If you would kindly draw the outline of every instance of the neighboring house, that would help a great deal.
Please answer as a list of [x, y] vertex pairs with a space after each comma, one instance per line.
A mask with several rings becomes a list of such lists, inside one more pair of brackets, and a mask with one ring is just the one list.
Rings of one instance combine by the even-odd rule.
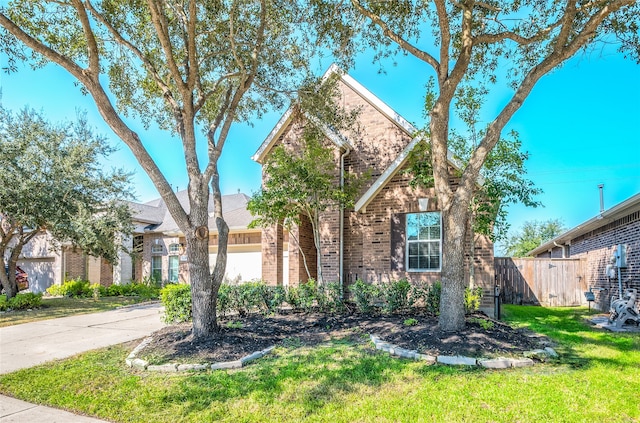
[[[157, 199], [143, 204], [133, 203], [135, 229], [133, 237], [129, 241], [130, 245], [137, 254], [132, 258], [122, 254], [121, 263], [115, 265], [116, 269], [120, 265], [124, 279], [138, 280], [145, 277], [151, 277], [157, 280], [189, 283], [189, 277], [184, 234], [180, 231], [162, 199]], [[261, 278], [261, 230], [246, 228], [253, 219], [246, 207], [250, 197], [241, 193], [222, 196], [222, 212], [229, 229], [226, 277], [231, 280], [247, 281]], [[215, 264], [217, 252], [217, 232], [214, 218], [210, 217], [209, 226], [210, 230], [209, 241], [209, 261], [211, 270]], [[188, 210], [188, 192], [184, 190], [176, 193], [179, 202]], [[210, 216], [213, 215], [213, 202], [210, 197], [209, 204]]]
[[[58, 246], [48, 233], [38, 235], [24, 247], [17, 264], [27, 273], [31, 292], [42, 292], [53, 284], [60, 284], [65, 280], [80, 278], [106, 286], [137, 281], [149, 277], [160, 281], [189, 282], [184, 236], [170, 215], [161, 198], [143, 204], [130, 202], [133, 211], [134, 231], [133, 236], [119, 240], [135, 254], [120, 253], [117, 263], [111, 264], [104, 259], [88, 256], [80, 250], [66, 245]], [[227, 279], [244, 281], [261, 278], [261, 229], [247, 229], [248, 224], [254, 219], [245, 207], [250, 198], [243, 193], [222, 196], [223, 215], [229, 227]], [[217, 251], [217, 233], [214, 220], [210, 219], [209, 225], [211, 229], [209, 239], [210, 267], [214, 267]], [[175, 193], [183, 207], [188, 207], [188, 199], [186, 190]], [[210, 200], [209, 211], [213, 212], [213, 204]]]
[[[321, 217], [321, 231], [322, 273], [325, 281], [339, 281], [344, 287], [358, 279], [383, 282], [405, 278], [411, 281], [435, 282], [441, 278], [442, 246], [443, 233], [439, 206], [434, 189], [409, 187], [410, 176], [404, 172], [409, 153], [421, 139], [417, 130], [396, 112], [347, 74], [332, 66], [328, 72], [336, 72], [339, 76], [340, 103], [348, 110], [359, 110], [357, 134], [340, 134], [327, 127], [323, 129], [326, 136], [325, 144], [335, 149], [336, 171], [336, 184], [340, 183], [342, 174], [362, 175], [367, 173], [371, 175], [358, 197], [354, 209], [326, 211]], [[262, 279], [272, 284], [296, 284], [307, 279], [300, 252], [295, 239], [299, 240], [313, 277], [317, 274], [316, 255], [310, 223], [304, 218], [300, 225], [292, 229], [296, 236], [291, 236], [279, 225], [263, 229], [262, 246]], [[293, 151], [300, 148], [301, 121], [291, 108], [285, 113], [254, 155], [254, 160], [263, 164], [274, 147], [280, 144]], [[493, 258], [493, 244], [484, 236], [476, 240], [474, 267], [476, 284], [485, 290], [483, 309], [492, 311], [493, 301], [490, 295], [494, 285]], [[467, 253], [467, 277], [469, 268], [469, 253]], [[457, 179], [451, 179], [451, 185], [458, 184]]]
[[[640, 290], [640, 193], [639, 193], [607, 210], [603, 211], [593, 218], [579, 225], [531, 251], [528, 255], [541, 258], [581, 258], [586, 260], [586, 284], [589, 288], [593, 287], [607, 289], [602, 291], [595, 290], [597, 308], [607, 311], [611, 300], [619, 297], [619, 282], [621, 282], [622, 288], [634, 288]], [[626, 254], [626, 267], [620, 267], [620, 281], [616, 267], [610, 267], [607, 273], [607, 266], [612, 264], [612, 257], [617, 250], [619, 244], [625, 246]]]

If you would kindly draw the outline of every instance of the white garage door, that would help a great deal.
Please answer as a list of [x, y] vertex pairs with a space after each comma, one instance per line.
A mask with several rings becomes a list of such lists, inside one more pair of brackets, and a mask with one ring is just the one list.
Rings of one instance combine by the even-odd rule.
[[[244, 282], [257, 279], [261, 279], [262, 275], [262, 269], [261, 252], [231, 252], [227, 254], [226, 277], [231, 280], [235, 280], [238, 277], [240, 281]], [[214, 254], [210, 254], [209, 259], [210, 269], [212, 270], [215, 265], [216, 255]]]
[[49, 259], [44, 259], [18, 260], [18, 266], [20, 267], [27, 273], [29, 284], [29, 291], [36, 293], [43, 292], [54, 283], [54, 258]]

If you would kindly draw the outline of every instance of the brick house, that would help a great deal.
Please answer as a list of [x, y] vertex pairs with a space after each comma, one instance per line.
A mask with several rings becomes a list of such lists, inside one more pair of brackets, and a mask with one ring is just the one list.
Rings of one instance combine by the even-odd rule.
[[[121, 253], [116, 263], [110, 264], [106, 260], [89, 256], [82, 251], [66, 245], [55, 247], [56, 243], [48, 233], [39, 234], [25, 246], [17, 264], [28, 274], [31, 292], [42, 292], [53, 284], [61, 284], [66, 280], [79, 278], [106, 286], [140, 280], [150, 276], [157, 280], [175, 282], [189, 282], [189, 278], [185, 248], [185, 238], [168, 211], [163, 200], [159, 198], [146, 203], [130, 203], [133, 213], [134, 233], [120, 241], [136, 254]], [[247, 281], [261, 278], [261, 229], [247, 229], [248, 224], [254, 219], [246, 208], [249, 197], [241, 193], [222, 196], [223, 215], [229, 227], [227, 270], [226, 275], [229, 280]], [[217, 249], [217, 233], [212, 218], [208, 224], [212, 229], [209, 236], [209, 261], [212, 268], [215, 264]], [[187, 190], [175, 193], [184, 208], [188, 205]], [[209, 210], [213, 212], [213, 204], [210, 200]]]
[[[542, 258], [581, 258], [586, 260], [586, 287], [606, 288], [606, 291], [595, 291], [596, 297], [595, 306], [602, 310], [608, 310], [612, 298], [618, 298], [620, 281], [623, 289], [628, 288], [634, 288], [640, 290], [640, 193], [600, 213], [589, 220], [571, 229], [552, 240], [541, 245], [529, 253], [530, 256]], [[617, 268], [609, 269], [614, 271], [607, 272], [607, 266], [612, 264], [611, 259], [619, 245], [624, 245], [626, 250], [626, 267], [620, 267], [621, 280], [618, 280]]]
[[[321, 215], [321, 231], [322, 273], [325, 281], [339, 281], [344, 287], [358, 279], [384, 282], [405, 278], [411, 281], [433, 282], [440, 279], [442, 256], [442, 225], [438, 203], [433, 189], [413, 188], [408, 185], [411, 177], [404, 172], [409, 154], [422, 138], [411, 124], [351, 77], [332, 65], [327, 73], [337, 73], [340, 77], [338, 83], [340, 102], [347, 110], [359, 109], [357, 134], [340, 134], [327, 127], [322, 130], [326, 136], [325, 144], [335, 149], [336, 173], [336, 184], [340, 184], [346, 174], [362, 175], [369, 171], [370, 176], [357, 198], [355, 206], [350, 209], [329, 210]], [[304, 219], [299, 227], [293, 227], [294, 237], [290, 237], [280, 225], [263, 229], [262, 246], [262, 278], [270, 284], [298, 283], [307, 279], [298, 246], [295, 240], [299, 240], [313, 277], [317, 274], [316, 255], [310, 223]], [[252, 158], [263, 165], [273, 147], [280, 145], [292, 150], [300, 147], [300, 134], [304, 119], [298, 119], [293, 109], [289, 109], [282, 117]], [[493, 257], [493, 245], [488, 238], [476, 235], [473, 265], [476, 284], [484, 288], [483, 310], [492, 311], [492, 300], [489, 296], [494, 284]], [[470, 254], [467, 254], [466, 272], [469, 276]], [[452, 176], [451, 185], [457, 184], [458, 180]], [[470, 251], [470, 239], [466, 249]]]

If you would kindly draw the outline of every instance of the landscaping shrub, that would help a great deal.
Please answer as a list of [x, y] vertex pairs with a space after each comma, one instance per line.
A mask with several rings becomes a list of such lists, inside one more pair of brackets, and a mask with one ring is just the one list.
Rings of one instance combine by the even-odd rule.
[[78, 278], [78, 279], [69, 280], [60, 285], [53, 285], [47, 288], [46, 292], [54, 296], [79, 297], [89, 297], [93, 296], [93, 290], [90, 285], [89, 281]]
[[477, 287], [473, 289], [467, 287], [465, 290], [464, 300], [465, 312], [466, 314], [470, 314], [478, 310], [480, 306], [482, 297], [483, 295], [483, 291], [481, 287]]
[[291, 306], [294, 310], [300, 310], [299, 291], [298, 287], [292, 286], [288, 286], [285, 291], [285, 302]]
[[379, 288], [372, 284], [366, 283], [360, 279], [359, 279], [349, 287], [352, 298], [358, 311], [362, 313], [369, 313], [373, 311], [375, 307], [375, 302], [379, 295]]
[[321, 312], [340, 312], [344, 310], [344, 301], [342, 296], [341, 287], [339, 282], [329, 282], [318, 286], [317, 293], [317, 304]]
[[190, 321], [192, 316], [191, 291], [191, 286], [187, 284], [168, 284], [160, 291], [161, 301], [165, 308], [164, 321], [168, 323], [177, 323]]
[[241, 316], [245, 316], [253, 310], [259, 308], [262, 303], [262, 292], [261, 282], [252, 281], [247, 283], [230, 285], [229, 293], [230, 303], [230, 307], [235, 310]]
[[220, 287], [218, 292], [217, 303], [217, 309], [218, 315], [224, 317], [231, 309], [231, 295], [230, 297], [231, 286], [223, 282]]
[[271, 314], [277, 312], [284, 302], [286, 297], [286, 293], [284, 287], [280, 286], [268, 286], [262, 282], [262, 288], [261, 292], [264, 309], [263, 309], [266, 314]]
[[306, 312], [312, 311], [315, 302], [316, 302], [318, 290], [317, 283], [314, 279], [310, 279], [305, 283], [300, 284], [298, 288], [298, 304], [301, 309]]
[[224, 317], [232, 310], [237, 311], [241, 316], [257, 309], [266, 314], [275, 313], [285, 300], [285, 291], [283, 287], [279, 286], [272, 287], [267, 285], [262, 281], [253, 281], [242, 284], [240, 283], [223, 283], [220, 287], [218, 294], [217, 310], [219, 315]]
[[426, 293], [425, 298], [425, 307], [428, 312], [435, 315], [439, 314], [440, 300], [441, 295], [442, 285], [440, 281], [436, 281], [429, 287]]
[[36, 294], [28, 292], [29, 293], [19, 293], [12, 298], [7, 300], [7, 297], [3, 295], [0, 298], [0, 311], [13, 310], [19, 310], [32, 309], [41, 307], [42, 303], [42, 293]]
[[400, 279], [400, 280], [387, 283], [382, 285], [380, 291], [384, 304], [384, 308], [385, 312], [392, 313], [408, 309], [412, 304], [412, 298], [410, 297], [411, 285], [406, 279]]

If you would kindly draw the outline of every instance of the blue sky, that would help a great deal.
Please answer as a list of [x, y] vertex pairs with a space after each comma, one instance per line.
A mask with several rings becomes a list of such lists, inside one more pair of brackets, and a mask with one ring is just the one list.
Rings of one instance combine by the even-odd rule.
[[[516, 205], [509, 208], [509, 223], [516, 229], [526, 221], [559, 218], [570, 228], [596, 215], [599, 210], [598, 184], [604, 184], [605, 208], [609, 208], [640, 191], [640, 65], [613, 51], [598, 51], [576, 57], [562, 68], [542, 79], [507, 127], [519, 131], [524, 150], [530, 153], [528, 164], [529, 176], [544, 193], [537, 197], [545, 206], [533, 209]], [[23, 65], [17, 73], [0, 75], [3, 106], [13, 110], [27, 106], [43, 112], [52, 121], [74, 119], [77, 111], [86, 111], [90, 123], [120, 148], [104, 165], [108, 167], [122, 167], [134, 173], [133, 182], [138, 200], [143, 202], [158, 197], [156, 190], [127, 148], [103, 122], [90, 98], [82, 95], [70, 76], [54, 65], [34, 71]], [[371, 64], [370, 55], [362, 55], [348, 73], [417, 127], [424, 125], [422, 110], [425, 84], [429, 75], [427, 66], [411, 58], [397, 57], [397, 66], [386, 64], [384, 73], [379, 73], [377, 65]], [[275, 111], [249, 124], [239, 124], [233, 129], [220, 161], [221, 187], [225, 195], [241, 191], [252, 195], [260, 186], [260, 166], [250, 159], [284, 111]], [[186, 189], [187, 181], [180, 142], [162, 131], [151, 129], [146, 132], [140, 123], [132, 122], [171, 184], [179, 189]], [[495, 109], [509, 99], [509, 90], [501, 89], [493, 94], [487, 107]], [[0, 66], [6, 66], [6, 57], [1, 56]], [[325, 70], [328, 64], [319, 66], [319, 73]]]

